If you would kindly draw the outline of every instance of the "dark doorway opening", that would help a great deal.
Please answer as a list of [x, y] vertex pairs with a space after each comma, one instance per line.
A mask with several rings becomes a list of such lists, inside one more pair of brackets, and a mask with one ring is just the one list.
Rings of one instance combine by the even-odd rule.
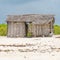
[[28, 29], [28, 25], [26, 21], [25, 23], [25, 28], [26, 36], [24, 37], [27, 37]]
[[28, 35], [31, 35], [31, 32], [29, 32], [29, 28], [31, 28], [31, 23], [33, 22], [25, 22], [25, 28], [26, 36], [24, 37], [28, 37]]

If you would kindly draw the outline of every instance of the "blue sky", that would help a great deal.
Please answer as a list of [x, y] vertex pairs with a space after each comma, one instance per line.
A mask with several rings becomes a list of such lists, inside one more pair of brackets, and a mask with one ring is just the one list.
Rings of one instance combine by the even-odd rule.
[[16, 14], [14, 15], [18, 14], [16, 15], [25, 14], [32, 14], [30, 13], [35, 14], [54, 14], [55, 16], [55, 24], [56, 24], [60, 25], [60, 0], [0, 0], [0, 23], [5, 23], [5, 22], [7, 15], [12, 15]]

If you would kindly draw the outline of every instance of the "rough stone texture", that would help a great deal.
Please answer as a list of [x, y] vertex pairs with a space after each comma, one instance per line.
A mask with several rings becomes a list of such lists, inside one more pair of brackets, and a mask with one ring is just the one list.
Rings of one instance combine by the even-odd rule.
[[[10, 37], [25, 37], [29, 31], [31, 33], [33, 34], [31, 35], [35, 37], [40, 36], [47, 36], [51, 35], [52, 36], [51, 32], [52, 34], [53, 32], [54, 19], [54, 15], [47, 15], [33, 14], [28, 14], [24, 15], [8, 15], [6, 22], [7, 21], [8, 28], [8, 32], [7, 36]], [[26, 25], [27, 23], [27, 27]], [[27, 33], [26, 31], [27, 29]]]

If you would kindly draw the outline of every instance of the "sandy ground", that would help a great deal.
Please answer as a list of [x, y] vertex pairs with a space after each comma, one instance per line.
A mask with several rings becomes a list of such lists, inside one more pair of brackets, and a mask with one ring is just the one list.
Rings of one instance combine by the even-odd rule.
[[41, 38], [42, 37], [34, 38], [9, 38], [0, 36], [0, 60], [14, 60], [12, 59], [17, 60], [60, 60], [60, 38], [56, 38], [60, 36], [47, 37]]

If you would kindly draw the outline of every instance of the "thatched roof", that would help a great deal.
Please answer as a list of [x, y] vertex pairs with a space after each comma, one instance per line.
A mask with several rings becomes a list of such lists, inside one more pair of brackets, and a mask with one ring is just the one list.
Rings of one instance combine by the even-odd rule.
[[13, 21], [20, 22], [32, 22], [36, 24], [41, 24], [42, 23], [43, 24], [49, 21], [54, 20], [53, 17], [54, 19], [54, 15], [46, 15], [34, 14], [27, 14], [23, 15], [8, 15], [7, 17], [7, 21], [11, 21], [15, 22]]

